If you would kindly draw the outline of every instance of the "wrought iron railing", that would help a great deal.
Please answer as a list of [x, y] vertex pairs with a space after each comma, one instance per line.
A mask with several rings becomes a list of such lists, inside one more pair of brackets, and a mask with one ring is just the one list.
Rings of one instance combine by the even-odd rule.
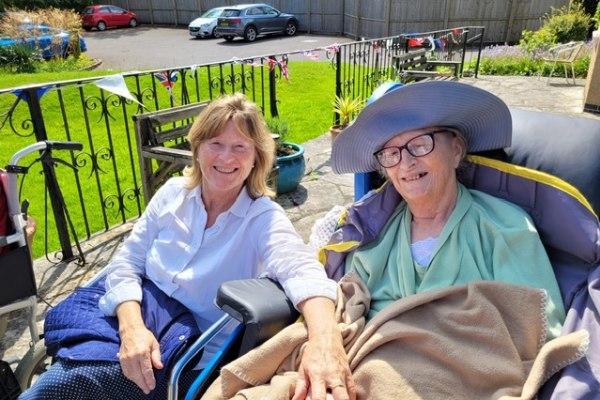
[[[462, 60], [461, 74], [477, 75], [478, 60], [483, 40], [484, 27], [463, 27], [450, 30], [397, 36], [328, 46], [323, 48], [260, 56], [246, 59], [149, 71], [121, 73], [109, 90], [97, 84], [102, 77], [56, 82], [11, 89], [0, 90], [0, 141], [2, 162], [6, 162], [12, 153], [33, 142], [47, 139], [83, 142], [84, 150], [71, 156], [69, 162], [77, 167], [77, 173], [58, 165], [58, 172], [49, 176], [46, 185], [53, 212], [43, 211], [41, 204], [31, 204], [31, 214], [45, 216], [39, 225], [44, 226], [45, 236], [58, 234], [60, 250], [46, 247], [44, 251], [59, 261], [76, 257], [72, 249], [73, 241], [91, 238], [95, 233], [106, 231], [142, 214], [143, 206], [136, 142], [132, 122], [132, 115], [212, 99], [224, 93], [242, 92], [259, 105], [266, 115], [278, 116], [278, 86], [284, 80], [291, 57], [321, 55], [319, 61], [329, 61], [331, 74], [335, 74], [335, 87], [331, 87], [332, 93], [366, 99], [379, 84], [399, 77], [391, 62], [393, 56], [417, 47], [429, 48], [429, 56], [438, 59]], [[24, 196], [40, 190], [45, 185], [41, 169], [39, 174], [29, 174], [28, 181], [23, 187]], [[64, 207], [55, 201], [57, 186], [66, 192], [67, 203]], [[68, 229], [67, 218], [78, 222], [74, 231]], [[127, 90], [131, 97], [126, 96], [114, 87]], [[337, 116], [332, 113], [332, 123]]]

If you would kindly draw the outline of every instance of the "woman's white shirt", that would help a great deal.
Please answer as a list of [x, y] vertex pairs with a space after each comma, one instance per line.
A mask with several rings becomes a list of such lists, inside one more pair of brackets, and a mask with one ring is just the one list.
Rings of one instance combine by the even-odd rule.
[[[310, 297], [323, 296], [336, 300], [336, 285], [334, 281], [327, 279], [323, 266], [317, 261], [316, 256], [297, 233], [284, 211], [278, 204], [265, 197], [252, 200], [244, 188], [231, 208], [220, 215], [211, 227], [206, 228], [207, 214], [202, 201], [200, 188], [185, 189], [183, 176], [168, 180], [154, 196], [118, 253], [111, 261], [107, 269], [106, 294], [100, 299], [100, 307], [106, 315], [114, 315], [116, 307], [122, 302], [130, 300], [141, 301], [141, 278], [146, 276], [168, 295], [178, 300], [194, 314], [200, 330], [204, 331], [224, 314], [213, 304], [219, 285], [225, 281], [263, 276], [278, 280], [282, 285], [287, 295], [295, 305]], [[207, 348], [204, 352], [213, 353], [213, 349]], [[225, 339], [223, 334], [219, 342]]]

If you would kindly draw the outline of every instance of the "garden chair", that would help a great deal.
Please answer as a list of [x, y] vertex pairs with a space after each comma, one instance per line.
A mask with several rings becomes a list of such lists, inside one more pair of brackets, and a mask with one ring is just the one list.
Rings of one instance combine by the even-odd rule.
[[[574, 64], [584, 44], [582, 41], [576, 41], [558, 45], [550, 48], [542, 54], [540, 58], [545, 66], [546, 63], [551, 63], [552, 67], [547, 79], [547, 83], [549, 83], [557, 65], [562, 65], [565, 73], [565, 78], [569, 84], [569, 82], [567, 66], [570, 66], [573, 83], [575, 86], [575, 77]], [[540, 76], [543, 74], [544, 68], [541, 69]]]

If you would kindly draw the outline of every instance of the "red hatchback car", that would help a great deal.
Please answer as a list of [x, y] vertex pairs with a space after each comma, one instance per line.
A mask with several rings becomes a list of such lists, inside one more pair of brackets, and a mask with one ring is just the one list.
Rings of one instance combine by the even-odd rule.
[[81, 15], [82, 25], [85, 30], [88, 31], [95, 27], [99, 30], [102, 31], [109, 27], [127, 26], [134, 27], [138, 25], [138, 16], [134, 13], [119, 7], [111, 5], [93, 5], [85, 8]]

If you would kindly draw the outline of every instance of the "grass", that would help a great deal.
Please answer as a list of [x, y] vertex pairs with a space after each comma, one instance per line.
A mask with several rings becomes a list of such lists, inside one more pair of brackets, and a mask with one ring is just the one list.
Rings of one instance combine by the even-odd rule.
[[[66, 109], [70, 110], [65, 121], [53, 98], [57, 96], [56, 91], [48, 92], [41, 100], [46, 128], [51, 139], [53, 132], [64, 132], [67, 124], [72, 139], [84, 142], [84, 153], [92, 143], [96, 151], [104, 147], [114, 153], [111, 160], [98, 159], [107, 174], [90, 175], [89, 164], [81, 168], [78, 174], [82, 187], [82, 195], [87, 203], [97, 204], [103, 201], [107, 193], [116, 193], [118, 184], [122, 190], [135, 187], [131, 170], [128, 139], [135, 146], [133, 128], [130, 121], [127, 130], [121, 118], [110, 122], [110, 136], [106, 125], [101, 122], [97, 111], [87, 110], [91, 127], [86, 127], [78, 89], [63, 90], [63, 99]], [[282, 80], [277, 84], [278, 109], [280, 117], [289, 123], [290, 132], [286, 140], [297, 143], [303, 143], [327, 132], [333, 120], [332, 102], [334, 98], [335, 72], [327, 62], [295, 61], [290, 64], [290, 81]], [[48, 226], [48, 250], [60, 248], [55, 232], [54, 222], [51, 217], [47, 223], [43, 220], [44, 204], [43, 178], [37, 167], [28, 174], [21, 197], [30, 199], [30, 214], [35, 216], [38, 223], [38, 240], [34, 241], [33, 251], [36, 258], [45, 254], [44, 231]], [[73, 175], [64, 166], [59, 166], [57, 176], [67, 203], [73, 205], [69, 210], [79, 238], [85, 238], [87, 234], [101, 231], [105, 228], [101, 206], [90, 206], [86, 212], [91, 226], [84, 226], [82, 213], [76, 205], [79, 194]], [[79, 72], [47, 72], [32, 74], [17, 74], [0, 72], [0, 89], [11, 88], [63, 80], [79, 79], [118, 73], [114, 71], [83, 71]], [[0, 132], [0, 166], [5, 166], [12, 154], [24, 146], [24, 140], [11, 133], [10, 127], [5, 126]], [[112, 226], [122, 222], [124, 215], [117, 213], [117, 203], [114, 209], [108, 209], [108, 225]], [[16, 97], [5, 93], [0, 98], [0, 114], [6, 112]], [[126, 205], [125, 219], [136, 216], [141, 206], [131, 199]], [[162, 109], [169, 107], [168, 95], [159, 86], [157, 96]], [[82, 88], [86, 96], [90, 94], [98, 95], [98, 89], [93, 85], [87, 85]], [[128, 115], [135, 114], [136, 105], [126, 105]], [[150, 76], [141, 77], [142, 85], [150, 85]], [[28, 108], [20, 104], [17, 112], [28, 113]], [[70, 162], [69, 153], [61, 152], [60, 156]], [[97, 191], [97, 180], [101, 180], [102, 194]], [[137, 160], [134, 155], [136, 173], [139, 175]], [[30, 138], [26, 143], [32, 143], [36, 139]], [[14, 119], [21, 122], [25, 117]], [[33, 156], [24, 163], [32, 161]], [[114, 112], [120, 112], [118, 106]]]

